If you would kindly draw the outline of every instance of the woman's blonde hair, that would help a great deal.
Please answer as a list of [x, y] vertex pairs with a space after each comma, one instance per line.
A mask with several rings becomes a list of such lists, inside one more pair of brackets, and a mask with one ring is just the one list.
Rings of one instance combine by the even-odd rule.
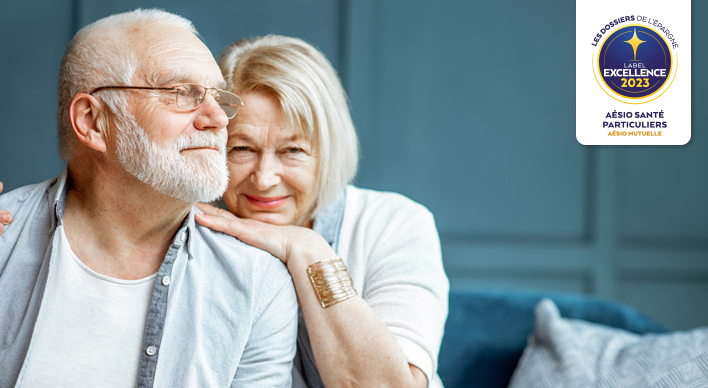
[[274, 35], [236, 41], [225, 49], [220, 56], [219, 63], [228, 88], [236, 93], [261, 92], [274, 94], [279, 102], [286, 118], [294, 128], [301, 130], [315, 148], [318, 159], [317, 202], [312, 218], [334, 201], [355, 176], [358, 162], [358, 141], [349, 110], [345, 93], [336, 72], [324, 55], [308, 43], [296, 38]]

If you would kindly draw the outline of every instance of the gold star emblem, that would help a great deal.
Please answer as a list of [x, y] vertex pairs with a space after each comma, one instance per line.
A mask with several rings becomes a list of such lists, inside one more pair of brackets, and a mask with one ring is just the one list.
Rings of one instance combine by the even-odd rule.
[[641, 40], [637, 37], [636, 29], [635, 27], [633, 37], [629, 40], [625, 42], [630, 44], [633, 48], [634, 54], [634, 61], [637, 61], [636, 57], [637, 49], [640, 44], [646, 42]]

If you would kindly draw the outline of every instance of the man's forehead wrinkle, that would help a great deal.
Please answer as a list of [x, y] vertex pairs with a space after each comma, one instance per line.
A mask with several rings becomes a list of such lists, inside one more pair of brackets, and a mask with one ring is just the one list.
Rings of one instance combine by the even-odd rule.
[[185, 29], [167, 24], [158, 24], [151, 24], [139, 23], [126, 27], [125, 31], [128, 35], [134, 46], [143, 48], [146, 53], [148, 58], [158, 57], [162, 55], [174, 53], [176, 51], [185, 53], [185, 55], [195, 55], [213, 59], [212, 54], [202, 41], [197, 38], [192, 32]]
[[148, 58], [157, 58], [164, 56], [175, 57], [175, 55], [180, 56], [176, 59], [185, 59], [183, 58], [197, 59], [203, 61], [209, 61], [213, 60], [213, 55], [206, 46], [193, 34], [185, 30], [176, 33], [177, 37], [162, 31], [157, 31], [149, 34], [145, 42], [149, 50]]
[[155, 50], [161, 50], [159, 51], [153, 52], [148, 56], [151, 58], [159, 57], [163, 55], [176, 53], [180, 55], [178, 56], [171, 55], [175, 58], [180, 59], [193, 58], [204, 61], [210, 61], [212, 57], [211, 52], [207, 49], [197, 49], [193, 47], [189, 47], [183, 44], [177, 44], [182, 42], [163, 42], [152, 47]]
[[168, 71], [157, 69], [153, 70], [148, 72], [145, 78], [146, 83], [150, 86], [157, 87], [161, 87], [170, 85], [176, 83], [185, 82], [185, 76], [176, 71]]
[[180, 70], [169, 70], [154, 68], [145, 75], [144, 80], [148, 86], [157, 87], [168, 87], [183, 83], [194, 83], [208, 87], [224, 88], [225, 83], [221, 78], [215, 80], [211, 79], [202, 73], [198, 76], [188, 74]]

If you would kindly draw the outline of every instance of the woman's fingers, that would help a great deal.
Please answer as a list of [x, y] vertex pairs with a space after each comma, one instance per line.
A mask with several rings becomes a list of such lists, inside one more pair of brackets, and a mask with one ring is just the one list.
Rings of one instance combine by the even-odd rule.
[[207, 205], [199, 204], [198, 208], [204, 212], [204, 214], [196, 214], [195, 218], [198, 223], [212, 229], [235, 237], [247, 244], [257, 247], [266, 251], [277, 257], [284, 262], [288, 261], [285, 253], [287, 250], [287, 227], [277, 226], [253, 220], [241, 219], [229, 212]]
[[221, 209], [216, 207], [208, 204], [201, 203], [197, 203], [195, 206], [204, 213], [207, 214], [217, 215], [220, 214], [233, 214], [228, 211], [223, 209]]
[[242, 220], [235, 216], [229, 213], [229, 216], [218, 214], [199, 214], [195, 215], [197, 222], [214, 230], [219, 231], [237, 238], [245, 243], [267, 251], [273, 255], [284, 261], [286, 260], [279, 246], [280, 245], [276, 238], [272, 234], [268, 234], [267, 230], [270, 225], [260, 223], [249, 220]]
[[257, 237], [264, 233], [259, 232], [259, 223], [248, 220], [241, 219], [229, 212], [221, 209], [211, 207], [212, 209], [202, 207], [207, 205], [199, 206], [200, 210], [205, 209], [211, 213], [196, 214], [195, 218], [198, 223], [212, 229], [235, 237], [248, 244], [267, 250]]
[[243, 230], [244, 230], [243, 225], [244, 221], [240, 219], [228, 211], [206, 204], [198, 203], [197, 208], [205, 214], [196, 214], [195, 217], [197, 222], [212, 229], [240, 238]]
[[310, 246], [309, 242], [315, 235], [320, 240], [324, 241], [321, 237], [311, 230], [302, 227], [274, 225], [255, 220], [239, 218], [230, 212], [213, 206], [199, 203], [195, 206], [205, 214], [195, 214], [196, 220], [199, 224], [235, 237], [247, 244], [254, 246], [267, 251], [287, 264], [289, 259], [288, 254], [294, 250], [301, 251], [302, 246]]
[[196, 214], [195, 218], [197, 222], [212, 229], [231, 235], [238, 238], [242, 229], [239, 224], [239, 220], [233, 215], [227, 216], [220, 214], [210, 214], [207, 213], [203, 214]]

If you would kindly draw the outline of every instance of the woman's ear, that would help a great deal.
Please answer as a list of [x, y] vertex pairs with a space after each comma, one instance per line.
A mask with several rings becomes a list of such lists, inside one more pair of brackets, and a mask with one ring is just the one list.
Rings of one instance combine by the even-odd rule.
[[86, 146], [96, 151], [105, 152], [107, 147], [106, 141], [107, 137], [107, 130], [105, 116], [107, 107], [98, 98], [86, 93], [78, 93], [72, 99], [69, 106], [69, 117], [74, 133], [79, 141]]

